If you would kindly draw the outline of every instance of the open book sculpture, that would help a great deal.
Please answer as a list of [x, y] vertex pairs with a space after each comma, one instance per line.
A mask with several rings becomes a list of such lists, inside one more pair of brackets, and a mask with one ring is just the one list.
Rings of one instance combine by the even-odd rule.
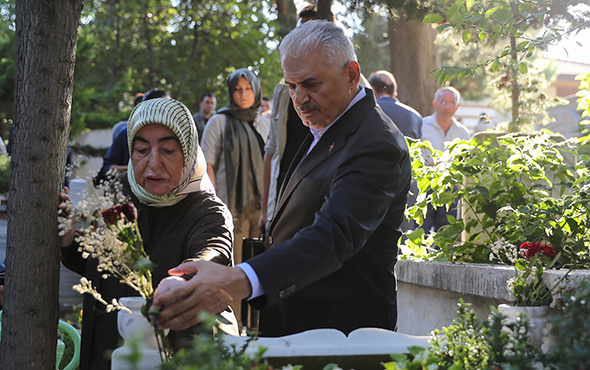
[[[429, 336], [414, 336], [377, 328], [360, 328], [346, 335], [337, 329], [316, 329], [282, 337], [272, 338], [258, 338], [260, 345], [267, 348], [265, 355], [273, 365], [304, 365], [304, 368], [320, 368], [329, 363], [337, 363], [343, 368], [367, 369], [372, 368], [384, 368], [380, 365], [380, 361], [389, 361], [391, 353], [409, 353], [408, 347], [415, 346], [428, 347]], [[226, 345], [234, 345], [238, 348], [246, 344], [249, 337], [225, 336]]]

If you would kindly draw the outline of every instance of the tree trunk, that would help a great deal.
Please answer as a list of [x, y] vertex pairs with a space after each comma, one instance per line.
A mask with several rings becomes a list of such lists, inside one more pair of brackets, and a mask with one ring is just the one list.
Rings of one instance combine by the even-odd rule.
[[295, 4], [293, 0], [275, 0], [276, 7], [277, 11], [277, 18], [279, 26], [278, 33], [281, 39], [288, 33], [296, 26], [297, 18], [297, 10]]
[[408, 20], [403, 17], [397, 20], [389, 19], [388, 26], [389, 45], [391, 58], [391, 71], [395, 76], [398, 86], [398, 97], [400, 101], [412, 107], [424, 116], [432, 114], [434, 110], [432, 103], [434, 99], [434, 94], [438, 86], [430, 72], [439, 66], [438, 56], [434, 42], [436, 31], [428, 24], [423, 24], [417, 20]]
[[324, 20], [333, 21], [334, 17], [332, 12], [331, 11], [332, 4], [333, 0], [318, 0], [317, 9], [317, 18], [320, 19]]
[[16, 6], [15, 78], [16, 82], [15, 121], [13, 140], [8, 216], [7, 271], [0, 351], [0, 369], [55, 369], [55, 363], [57, 334], [60, 248], [58, 242], [57, 211], [60, 190], [63, 186], [72, 96], [77, 31], [83, 0], [17, 0]]

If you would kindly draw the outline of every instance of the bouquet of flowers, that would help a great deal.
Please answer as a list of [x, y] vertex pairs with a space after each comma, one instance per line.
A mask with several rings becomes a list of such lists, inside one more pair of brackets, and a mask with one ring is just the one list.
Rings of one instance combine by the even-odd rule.
[[515, 306], [548, 306], [552, 303], [554, 290], [567, 275], [569, 271], [551, 288], [547, 287], [542, 278], [545, 266], [552, 268], [559, 257], [552, 246], [542, 244], [538, 242], [524, 242], [518, 249], [513, 245], [502, 240], [495, 243], [492, 247], [492, 251], [490, 255], [490, 260], [511, 264], [515, 266], [515, 276], [507, 281], [507, 285], [508, 289], [512, 294], [514, 298], [512, 304]]
[[[153, 264], [144, 250], [143, 241], [137, 223], [137, 212], [135, 206], [124, 197], [120, 203], [115, 201], [121, 198], [119, 188], [114, 195], [109, 194], [95, 198], [85, 199], [80, 206], [81, 211], [75, 212], [70, 203], [68, 207], [68, 218], [60, 217], [60, 224], [61, 234], [72, 225], [76, 212], [79, 219], [85, 220], [86, 225], [81, 232], [77, 232], [76, 241], [83, 258], [95, 258], [98, 262], [98, 271], [102, 273], [102, 278], [115, 277], [122, 283], [127, 285], [139, 293], [146, 301], [141, 313], [153, 324], [152, 318], [156, 313], [148, 311], [153, 301], [154, 289], [152, 283], [152, 274]], [[131, 311], [115, 299], [110, 302], [105, 301], [90, 281], [84, 277], [73, 288], [80, 293], [89, 293], [97, 300], [106, 306], [106, 311], [122, 310]], [[172, 355], [171, 347], [163, 331], [159, 330], [154, 327], [162, 362], [169, 360]]]

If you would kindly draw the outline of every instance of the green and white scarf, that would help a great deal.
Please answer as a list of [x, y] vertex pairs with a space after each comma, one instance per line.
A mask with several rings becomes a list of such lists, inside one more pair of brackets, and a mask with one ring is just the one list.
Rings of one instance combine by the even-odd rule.
[[213, 187], [206, 174], [206, 161], [198, 142], [198, 136], [196, 127], [189, 109], [182, 103], [176, 100], [167, 98], [159, 98], [145, 101], [137, 105], [132, 111], [127, 125], [129, 153], [133, 153], [133, 139], [141, 128], [151, 124], [160, 124], [170, 128], [179, 140], [183, 151], [184, 164], [181, 179], [178, 185], [168, 193], [160, 195], [150, 193], [136, 182], [131, 157], [128, 166], [128, 179], [131, 189], [141, 202], [149, 206], [162, 207], [173, 205], [185, 198], [188, 193], [204, 190], [213, 191]]

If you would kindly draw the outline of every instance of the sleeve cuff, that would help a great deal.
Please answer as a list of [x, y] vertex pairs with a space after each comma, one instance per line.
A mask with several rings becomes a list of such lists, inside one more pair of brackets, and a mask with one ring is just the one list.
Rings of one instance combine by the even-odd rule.
[[248, 263], [244, 262], [237, 265], [237, 267], [241, 268], [246, 275], [249, 281], [252, 288], [252, 293], [248, 300], [253, 299], [265, 294], [265, 293], [261, 285], [258, 277], [256, 273], [252, 267]]

